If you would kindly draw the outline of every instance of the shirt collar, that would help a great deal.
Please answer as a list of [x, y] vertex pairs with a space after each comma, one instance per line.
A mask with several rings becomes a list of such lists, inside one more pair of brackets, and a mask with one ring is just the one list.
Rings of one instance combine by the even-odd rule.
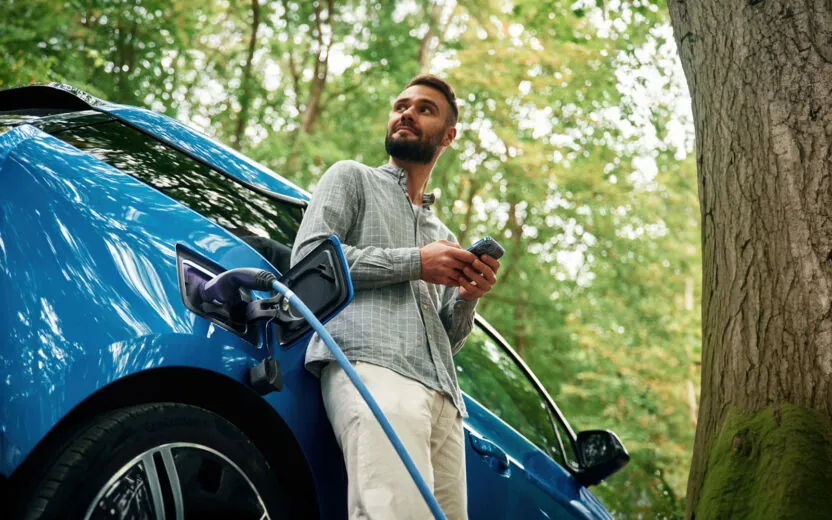
[[[399, 185], [406, 194], [407, 192], [407, 171], [404, 169], [389, 163], [379, 166], [379, 169], [390, 174], [397, 179]], [[428, 193], [424, 193], [422, 199], [422, 207], [429, 208], [436, 202], [436, 197], [434, 193], [430, 192]]]

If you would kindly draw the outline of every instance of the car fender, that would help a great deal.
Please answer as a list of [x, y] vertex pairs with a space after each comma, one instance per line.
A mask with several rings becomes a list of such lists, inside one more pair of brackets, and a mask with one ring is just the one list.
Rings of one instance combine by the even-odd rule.
[[[4, 405], [0, 411], [0, 473], [9, 476], [60, 420], [103, 387], [142, 371], [171, 367], [189, 367], [212, 371], [248, 385], [248, 369], [266, 356], [266, 350], [189, 312], [181, 300], [176, 269], [176, 247], [178, 243], [226, 268], [251, 267], [274, 270], [263, 258], [237, 238], [181, 204], [120, 171], [35, 128], [20, 127], [3, 134], [2, 150], [8, 150], [0, 172], [0, 294], [4, 310], [0, 324], [0, 364], [3, 368], [2, 397]], [[272, 350], [283, 372], [284, 390], [263, 397], [291, 429], [316, 474], [332, 473], [339, 481], [338, 450], [321, 403], [319, 383], [303, 367], [304, 345]], [[318, 491], [330, 491], [330, 484], [323, 482]]]

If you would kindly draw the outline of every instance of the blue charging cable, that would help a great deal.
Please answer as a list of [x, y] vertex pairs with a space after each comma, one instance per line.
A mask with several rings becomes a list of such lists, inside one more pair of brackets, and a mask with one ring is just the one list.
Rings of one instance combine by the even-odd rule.
[[340, 348], [318, 319], [296, 294], [276, 279], [272, 284], [272, 288], [284, 296], [294, 308], [298, 310], [308, 322], [330, 350], [338, 363], [345, 372], [370, 408], [407, 469], [435, 518], [439, 520], [447, 520], [439, 505], [402, 443], [384, 414], [367, 388]]

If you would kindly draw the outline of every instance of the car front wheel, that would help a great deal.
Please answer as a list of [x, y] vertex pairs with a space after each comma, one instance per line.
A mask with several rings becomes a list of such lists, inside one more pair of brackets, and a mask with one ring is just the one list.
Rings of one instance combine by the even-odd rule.
[[156, 403], [121, 409], [98, 417], [67, 440], [40, 477], [34, 481], [25, 503], [23, 518], [30, 519], [75, 518], [87, 520], [120, 519], [171, 519], [196, 518], [272, 519], [286, 516], [286, 500], [275, 476], [262, 454], [240, 430], [219, 415], [198, 407], [173, 403]]

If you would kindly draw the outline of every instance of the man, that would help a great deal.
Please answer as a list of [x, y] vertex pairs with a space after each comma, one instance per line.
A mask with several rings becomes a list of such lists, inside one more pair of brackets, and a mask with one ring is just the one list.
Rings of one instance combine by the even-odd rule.
[[[351, 161], [337, 162], [322, 176], [300, 228], [292, 256], [293, 264], [322, 240], [334, 234], [341, 239], [355, 288], [355, 301], [327, 326], [391, 423], [449, 519], [468, 518], [462, 418], [466, 415], [452, 359], [472, 329], [475, 304], [494, 285], [500, 262], [485, 255], [479, 258], [457, 245], [454, 236], [432, 213], [433, 194], [424, 194], [434, 163], [456, 137], [458, 110], [452, 87], [433, 75], [416, 76], [394, 102], [387, 126], [385, 145], [390, 158], [388, 164], [375, 168]], [[393, 519], [430, 518], [429, 509], [372, 413], [319, 338], [314, 337], [306, 355], [306, 368], [321, 377], [325, 408], [344, 454], [348, 477], [348, 506], [350, 518]]]

